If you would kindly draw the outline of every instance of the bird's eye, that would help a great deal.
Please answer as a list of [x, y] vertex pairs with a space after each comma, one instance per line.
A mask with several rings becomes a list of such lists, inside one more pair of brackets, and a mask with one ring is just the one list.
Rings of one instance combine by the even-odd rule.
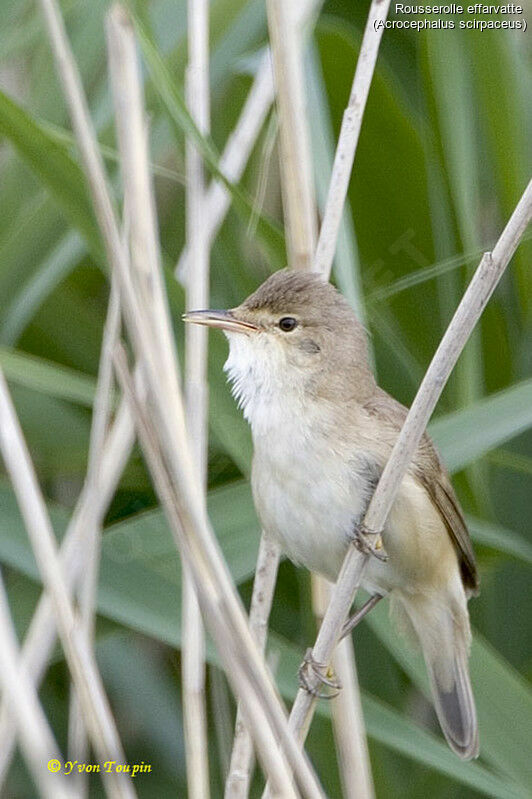
[[292, 317], [284, 317], [280, 319], [279, 324], [280, 329], [285, 332], [289, 332], [293, 330], [297, 325], [297, 320]]

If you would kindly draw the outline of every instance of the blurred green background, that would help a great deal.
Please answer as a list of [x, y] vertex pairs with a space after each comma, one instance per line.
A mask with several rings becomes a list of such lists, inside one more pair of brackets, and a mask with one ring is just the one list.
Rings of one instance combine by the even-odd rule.
[[[380, 384], [408, 405], [482, 251], [493, 246], [530, 175], [530, 74], [526, 35], [520, 32], [385, 31], [361, 134], [333, 278], [366, 319]], [[356, 631], [355, 642], [377, 797], [529, 797], [532, 769], [528, 749], [532, 735], [532, 702], [525, 679], [531, 675], [532, 445], [532, 251], [530, 234], [520, 247], [444, 393], [431, 428], [468, 514], [481, 570], [482, 594], [470, 604], [475, 633], [471, 667], [480, 720], [482, 757], [474, 764], [463, 764], [446, 748], [435, 721], [420, 660], [389, 628], [384, 602]], [[95, 381], [109, 286], [101, 246], [38, 8], [27, 0], [0, 0], [0, 357], [60, 539], [84, 478]], [[134, 780], [140, 797], [186, 796], [180, 692], [180, 568], [138, 448], [128, 466], [105, 522], [96, 652], [130, 763], [150, 762], [153, 771]], [[154, 0], [135, 7], [144, 29], [146, 93], [161, 243], [178, 348], [183, 350], [183, 291], [171, 275], [184, 243], [184, 121], [181, 104], [186, 57], [186, 12], [184, 0]], [[212, 307], [234, 306], [283, 261], [276, 117], [269, 114], [241, 183], [247, 201], [234, 203], [212, 248]], [[249, 599], [259, 533], [246, 480], [250, 457], [249, 435], [221, 374], [227, 348], [221, 334], [211, 334], [209, 500], [212, 521], [246, 603]], [[308, 45], [306, 68], [317, 193], [323, 202], [343, 110], [347, 101], [368, 7], [348, 0], [325, 1]], [[211, 19], [212, 140], [219, 152], [237, 119], [268, 36], [264, 0], [213, 0]], [[107, 0], [67, 0], [62, 7], [118, 202], [120, 191], [103, 29]], [[309, 576], [285, 562], [281, 567], [272, 620], [270, 651], [285, 698], [294, 696], [298, 663], [316, 633], [309, 600]], [[0, 477], [0, 559], [18, 629], [23, 636], [41, 587], [13, 494], [4, 475]], [[234, 704], [210, 646], [208, 681], [212, 796], [220, 797], [231, 744]], [[307, 746], [329, 796], [341, 796], [328, 706], [321, 704]], [[68, 673], [58, 648], [40, 694], [61, 746], [65, 747], [68, 706]], [[21, 758], [17, 756], [2, 794], [13, 799], [37, 795]], [[91, 782], [91, 796], [102, 796], [101, 783]], [[261, 780], [256, 775], [252, 795], [260, 796]]]

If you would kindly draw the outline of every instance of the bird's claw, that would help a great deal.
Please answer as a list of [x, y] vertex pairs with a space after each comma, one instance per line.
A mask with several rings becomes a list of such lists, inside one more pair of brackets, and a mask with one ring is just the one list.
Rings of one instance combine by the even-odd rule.
[[[306, 652], [302, 663], [298, 671], [299, 685], [310, 694], [316, 698], [325, 699], [331, 699], [337, 697], [342, 688], [341, 684], [335, 677], [331, 667], [316, 661], [312, 654], [312, 650], [310, 647]], [[317, 687], [321, 684], [327, 686], [329, 692], [323, 692]], [[318, 685], [312, 683], [317, 680]]]
[[360, 552], [373, 556], [382, 562], [388, 561], [388, 556], [382, 542], [381, 532], [368, 530], [362, 522], [355, 526], [355, 534], [353, 540], [354, 545]]

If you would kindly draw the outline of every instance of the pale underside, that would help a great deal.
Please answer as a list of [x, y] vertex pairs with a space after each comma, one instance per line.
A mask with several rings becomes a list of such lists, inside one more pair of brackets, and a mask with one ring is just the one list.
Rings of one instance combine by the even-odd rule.
[[[283, 377], [277, 378], [275, 359], [268, 365], [268, 348], [259, 360], [249, 350], [249, 342], [241, 335], [229, 334], [231, 349], [225, 368], [233, 384], [233, 390], [252, 429], [254, 450], [252, 483], [256, 508], [265, 531], [279, 541], [285, 553], [294, 561], [334, 581], [358, 524], [362, 519], [381, 471], [391, 450], [393, 439], [383, 435], [378, 419], [358, 404], [352, 403], [340, 410], [331, 404], [313, 402], [298, 385], [295, 389]], [[386, 593], [393, 589], [424, 591], [424, 583], [432, 586], [448, 582], [451, 571], [459, 572], [457, 556], [443, 519], [422, 484], [409, 472], [403, 483], [384, 530], [384, 542], [390, 556], [387, 565], [372, 559], [365, 576], [368, 588]]]

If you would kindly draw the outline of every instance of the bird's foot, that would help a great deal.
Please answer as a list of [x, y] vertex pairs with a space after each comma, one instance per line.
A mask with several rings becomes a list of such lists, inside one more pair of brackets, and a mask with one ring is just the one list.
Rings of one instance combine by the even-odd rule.
[[384, 548], [382, 540], [381, 531], [376, 531], [370, 530], [362, 523], [355, 525], [353, 541], [354, 546], [360, 551], [365, 554], [371, 555], [383, 562], [388, 561], [388, 556]]
[[[313, 657], [311, 647], [306, 651], [304, 659], [298, 671], [299, 686], [316, 698], [327, 699], [331, 699], [339, 695], [342, 688], [341, 684], [335, 676], [332, 667], [326, 665], [318, 662]], [[320, 685], [326, 686], [328, 691], [320, 691]]]

